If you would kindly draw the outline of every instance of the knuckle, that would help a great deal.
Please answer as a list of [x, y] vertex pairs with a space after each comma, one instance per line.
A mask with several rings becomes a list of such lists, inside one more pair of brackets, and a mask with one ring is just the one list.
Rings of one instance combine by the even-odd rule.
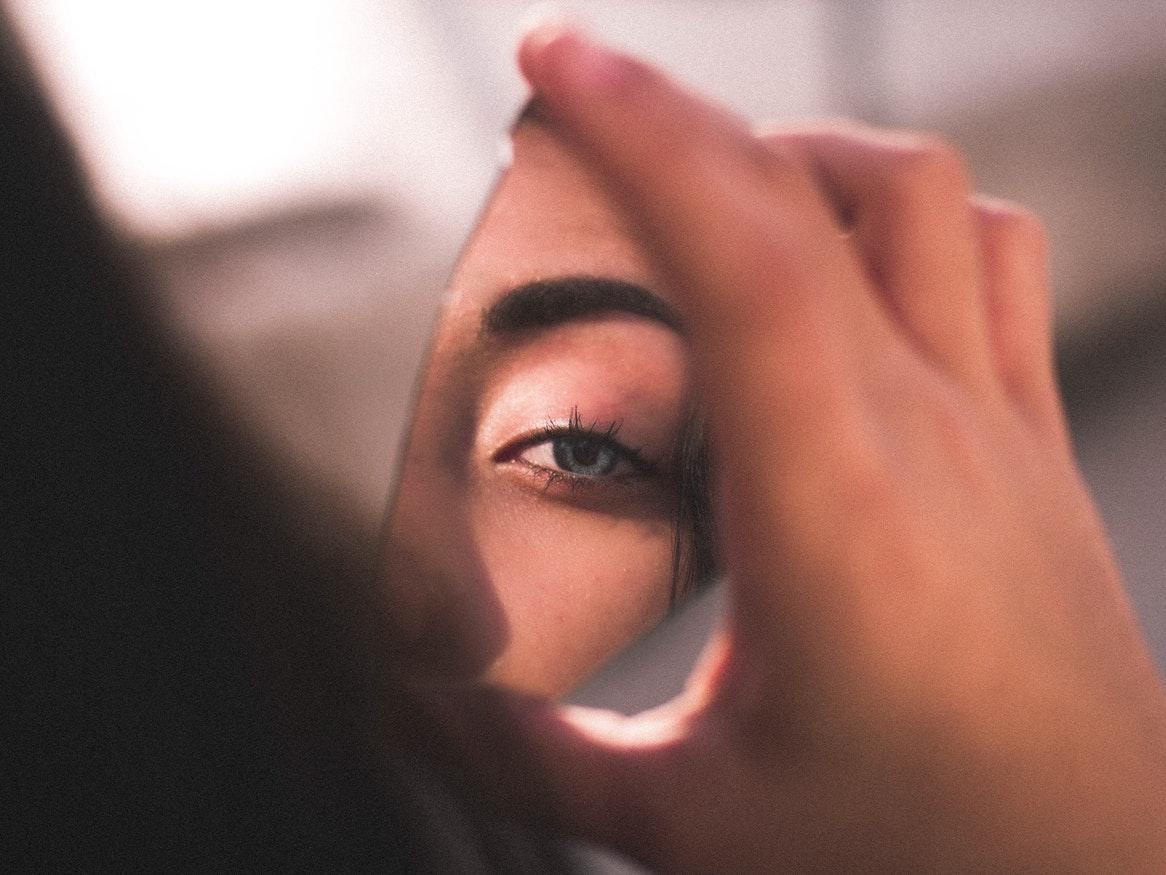
[[787, 164], [792, 160], [791, 149], [785, 137], [780, 134], [770, 134], [751, 136], [746, 134], [738, 141], [740, 146], [758, 167], [766, 167], [772, 164], [780, 165]]
[[754, 138], [761, 147], [780, 151], [788, 147], [790, 140], [790, 132], [775, 124], [763, 123], [755, 127]]
[[1033, 212], [1022, 206], [1011, 202], [992, 199], [978, 199], [976, 203], [977, 212], [986, 231], [994, 240], [1001, 244], [1020, 247], [1038, 253], [1044, 252], [1047, 247], [1047, 231], [1043, 223]]
[[845, 491], [844, 499], [850, 528], [854, 529], [858, 520], [881, 519], [884, 523], [901, 502], [901, 486], [892, 467], [866, 446], [856, 446], [851, 448], [845, 465], [839, 467], [846, 474], [839, 480]]
[[948, 196], [963, 196], [969, 186], [969, 173], [965, 159], [957, 148], [947, 141], [933, 135], [921, 134], [912, 134], [901, 137], [892, 148], [891, 163], [891, 184], [894, 189], [914, 195], [921, 194]]
[[762, 173], [766, 179], [772, 182], [788, 183], [801, 178], [805, 173], [804, 159], [795, 144], [782, 133], [762, 136], [750, 136], [740, 144], [752, 166]]
[[840, 434], [840, 439], [835, 443], [829, 481], [821, 485], [834, 504], [844, 528], [852, 532], [860, 531], [868, 522], [877, 519], [886, 522], [897, 518], [896, 512], [902, 501], [902, 483], [894, 467], [864, 433], [853, 426]]
[[856, 145], [868, 145], [875, 130], [861, 121], [847, 117], [823, 117], [807, 124], [767, 122], [760, 123], [754, 127], [755, 136], [758, 140], [768, 143], [798, 147], [809, 141], [831, 141]]

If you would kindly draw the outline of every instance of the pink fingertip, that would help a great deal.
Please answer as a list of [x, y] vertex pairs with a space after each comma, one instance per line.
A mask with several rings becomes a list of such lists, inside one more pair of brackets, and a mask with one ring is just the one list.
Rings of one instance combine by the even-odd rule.
[[625, 57], [591, 40], [576, 28], [559, 22], [539, 25], [527, 34], [520, 44], [518, 58], [520, 69], [533, 88], [540, 92], [557, 84], [575, 90], [597, 92], [610, 90], [626, 77], [630, 65]]

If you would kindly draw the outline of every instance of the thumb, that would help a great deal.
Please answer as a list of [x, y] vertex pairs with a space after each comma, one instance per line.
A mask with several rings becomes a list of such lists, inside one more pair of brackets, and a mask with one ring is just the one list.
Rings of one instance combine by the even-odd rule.
[[675, 871], [678, 861], [707, 857], [706, 836], [697, 826], [707, 821], [745, 822], [731, 792], [745, 777], [733, 767], [719, 701], [733, 654], [732, 638], [722, 629], [709, 640], [683, 691], [667, 703], [630, 717], [602, 709], [558, 705], [536, 696], [474, 683], [414, 689], [414, 699], [429, 716], [428, 726], [438, 729], [427, 755], [460, 782], [476, 789], [485, 802], [509, 818], [617, 850], [655, 869]]
[[488, 805], [508, 817], [554, 832], [610, 847], [651, 866], [663, 863], [677, 845], [676, 826], [689, 821], [682, 811], [689, 755], [686, 735], [694, 702], [684, 696], [653, 710], [630, 717], [599, 709], [557, 705], [539, 698], [494, 687], [426, 689], [415, 696], [440, 734], [424, 753], [458, 783], [468, 783]]

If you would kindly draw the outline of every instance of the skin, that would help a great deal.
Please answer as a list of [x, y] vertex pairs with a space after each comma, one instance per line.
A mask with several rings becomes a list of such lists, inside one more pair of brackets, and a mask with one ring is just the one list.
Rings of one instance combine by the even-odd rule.
[[1103, 530], [1071, 456], [1052, 373], [1043, 234], [1037, 221], [1017, 207], [974, 197], [958, 153], [935, 139], [840, 125], [757, 137], [736, 118], [686, 92], [652, 69], [561, 28], [531, 34], [520, 48], [521, 68], [555, 120], [555, 130], [601, 172], [683, 309], [691, 337], [693, 376], [706, 401], [719, 482], [718, 523], [732, 606], [725, 626], [681, 699], [627, 720], [485, 690], [449, 697], [445, 716], [470, 768], [519, 816], [553, 819], [559, 828], [615, 847], [661, 871], [1164, 871], [1166, 855], [1166, 698], [1128, 604]]
[[[661, 285], [592, 172], [537, 120], [526, 120], [513, 134], [514, 162], [489, 205], [455, 273], [420, 394], [401, 483], [386, 535], [389, 579], [412, 581], [391, 609], [409, 634], [408, 654], [448, 673], [485, 677], [517, 689], [554, 695], [565, 692], [667, 612], [673, 579], [675, 496], [672, 456], [687, 408], [687, 353], [679, 332], [651, 318], [611, 311], [492, 337], [483, 329], [483, 313], [512, 290], [532, 281], [581, 276], [617, 279], [651, 289]], [[569, 423], [574, 414], [580, 426], [603, 434], [618, 425], [613, 439], [654, 468], [648, 473], [622, 457], [608, 475], [572, 478], [556, 461], [553, 444], [538, 432]]]

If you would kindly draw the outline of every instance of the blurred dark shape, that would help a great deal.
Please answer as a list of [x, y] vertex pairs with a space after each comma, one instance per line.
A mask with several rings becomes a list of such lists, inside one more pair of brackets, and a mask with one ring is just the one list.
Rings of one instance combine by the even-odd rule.
[[1130, 384], [1166, 369], [1166, 276], [1140, 284], [1144, 288], [1122, 291], [1119, 296], [1133, 302], [1108, 314], [1108, 318], [1086, 335], [1070, 337], [1058, 345], [1057, 356], [1059, 380], [1067, 411], [1071, 419], [1108, 406], [1117, 394]]
[[1059, 340], [1072, 346], [1089, 345], [1091, 336], [1109, 333], [1109, 321], [1119, 325], [1134, 320], [1164, 292], [1160, 280], [1166, 273], [1166, 176], [1166, 57], [1160, 56], [1107, 69], [1074, 70], [1054, 81], [1017, 83], [1008, 93], [987, 95], [982, 106], [931, 121], [966, 152], [978, 190], [1015, 200], [1035, 212], [1048, 228]]
[[1166, 674], [1166, 591], [1161, 570], [1166, 566], [1166, 506], [1161, 498], [1166, 492], [1166, 465], [1162, 464], [1166, 434], [1166, 275], [1142, 288], [1115, 290], [1115, 294], [1137, 303], [1124, 305], [1092, 333], [1061, 345], [1058, 368], [1078, 460], [1109, 531], [1135, 609], [1160, 672]]
[[[418, 709], [388, 677], [373, 565], [326, 496], [288, 487], [197, 385], [197, 377], [157, 326], [157, 312], [118, 255], [89, 202], [72, 154], [43, 101], [6, 20], [0, 15], [0, 293], [4, 302], [6, 537], [2, 563], [5, 738], [0, 746], [6, 796], [0, 857], [15, 870], [292, 868], [340, 870], [541, 871], [553, 858], [542, 842], [484, 814], [479, 802], [438, 774], [410, 744], [422, 734]], [[312, 527], [300, 519], [310, 504]]]

